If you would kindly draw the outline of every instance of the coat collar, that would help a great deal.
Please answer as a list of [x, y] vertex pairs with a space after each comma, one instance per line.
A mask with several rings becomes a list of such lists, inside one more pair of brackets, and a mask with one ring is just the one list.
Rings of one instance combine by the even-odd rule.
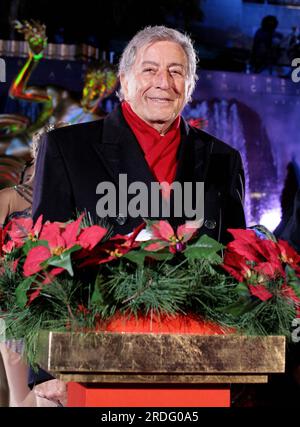
[[[106, 117], [102, 122], [102, 141], [97, 140], [93, 145], [96, 152], [112, 180], [117, 184], [119, 180], [119, 174], [127, 173], [128, 185], [135, 181], [140, 181], [145, 183], [150, 190], [151, 183], [156, 181], [148, 166], [141, 149], [132, 131], [126, 122], [122, 114], [121, 108], [117, 106], [117, 109]], [[212, 140], [206, 141], [201, 136], [202, 132], [191, 128], [183, 118], [181, 121], [181, 141], [178, 153], [178, 165], [175, 180], [183, 183], [185, 181], [204, 181], [208, 170], [210, 155], [213, 145]]]

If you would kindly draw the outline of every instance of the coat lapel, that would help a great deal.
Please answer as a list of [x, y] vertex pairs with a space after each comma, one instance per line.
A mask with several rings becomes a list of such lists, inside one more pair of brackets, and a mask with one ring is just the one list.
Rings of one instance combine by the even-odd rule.
[[178, 166], [175, 181], [178, 181], [182, 183], [187, 182], [204, 182], [207, 176], [212, 148], [213, 144], [211, 139], [209, 140], [203, 136], [208, 135], [204, 133], [199, 134], [199, 131], [195, 132], [186, 122], [183, 118], [182, 120], [181, 127], [181, 142], [178, 154]]
[[[133, 133], [125, 120], [119, 107], [112, 113], [103, 120], [102, 141], [95, 141], [93, 147], [103, 166], [106, 170], [110, 178], [115, 184], [118, 189], [119, 185], [119, 174], [127, 174], [127, 189], [131, 183], [138, 181], [143, 182], [147, 186], [150, 203], [151, 187], [151, 183], [156, 181], [148, 166], [141, 149]], [[179, 182], [183, 185], [186, 182], [204, 182], [207, 174], [212, 146], [211, 140], [207, 141], [198, 132], [194, 132], [182, 118], [181, 127], [181, 141], [177, 157], [178, 163], [175, 180]], [[173, 201], [171, 198], [171, 213], [173, 209]], [[129, 202], [132, 197], [132, 195], [127, 197]]]
[[[123, 117], [120, 107], [103, 120], [102, 142], [96, 140], [93, 146], [103, 165], [113, 180], [118, 184], [118, 178], [120, 173], [128, 173], [128, 183], [136, 181], [144, 182], [149, 187], [153, 181], [156, 181], [148, 166], [141, 149], [133, 133]], [[213, 143], [211, 139], [207, 141], [207, 134], [203, 132], [203, 136], [197, 132], [193, 132], [184, 119], [182, 119], [181, 128], [181, 141], [177, 157], [178, 165], [175, 180], [180, 182], [191, 181], [204, 181], [208, 171], [209, 161]]]
[[[206, 182], [208, 171], [212, 146], [211, 139], [205, 138], [206, 134], [192, 129], [182, 118], [181, 129], [181, 142], [178, 154], [178, 166], [175, 181], [180, 182], [182, 186], [183, 195], [185, 191], [184, 183], [192, 183], [192, 196], [188, 200], [189, 205], [195, 208], [198, 197], [196, 182]], [[188, 219], [185, 215], [187, 207], [183, 204], [187, 201], [184, 196], [183, 196], [182, 217], [177, 217], [171, 218], [171, 223], [175, 229], [176, 228]], [[171, 212], [174, 212], [174, 199], [171, 198]], [[208, 185], [204, 185], [204, 192], [206, 192]]]
[[[149, 168], [142, 151], [133, 133], [123, 117], [120, 106], [117, 109], [103, 120], [103, 128], [101, 141], [96, 141], [93, 146], [96, 152], [112, 181], [119, 189], [119, 174], [126, 174], [127, 180], [127, 189], [131, 183], [139, 181], [144, 183], [147, 187], [149, 196], [150, 197], [151, 184], [155, 179]], [[128, 201], [134, 196], [129, 195]]]

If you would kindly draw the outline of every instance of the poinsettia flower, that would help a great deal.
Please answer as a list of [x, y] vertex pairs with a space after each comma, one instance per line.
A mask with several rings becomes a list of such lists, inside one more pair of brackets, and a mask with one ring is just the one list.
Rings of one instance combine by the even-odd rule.
[[[300, 299], [297, 295], [293, 287], [286, 282], [290, 275], [286, 265], [293, 269], [296, 276], [300, 273], [300, 255], [286, 242], [281, 240], [277, 243], [271, 239], [262, 239], [252, 230], [235, 230], [229, 229], [235, 240], [229, 243], [225, 255], [223, 268], [238, 280], [247, 284], [250, 294], [257, 297], [262, 301], [268, 301], [273, 295], [266, 285], [275, 279], [280, 286], [280, 291], [282, 296], [291, 300], [295, 305], [299, 305]], [[282, 278], [284, 281], [282, 285]]]
[[115, 260], [121, 257], [131, 250], [129, 247], [123, 246], [123, 241], [122, 243], [116, 242], [109, 240], [99, 247], [94, 251], [82, 262], [79, 265], [80, 268], [93, 265], [100, 265], [100, 264]]
[[[5, 227], [2, 231], [2, 240], [1, 251], [4, 253], [11, 253], [15, 249], [21, 247], [25, 243], [26, 239], [37, 241], [42, 225], [42, 214], [38, 219], [34, 225], [32, 218], [16, 218], [11, 220]], [[5, 240], [9, 237], [8, 241]]]
[[239, 254], [249, 260], [259, 262], [261, 259], [262, 251], [261, 246], [262, 240], [258, 238], [256, 234], [253, 230], [233, 229], [227, 229], [233, 236], [235, 240], [234, 240], [227, 245], [228, 249]]
[[6, 231], [10, 238], [15, 243], [15, 247], [21, 246], [27, 238], [31, 240], [37, 240], [42, 227], [42, 215], [40, 215], [35, 224], [31, 218], [17, 218], [13, 219], [8, 223], [6, 227]]
[[240, 282], [242, 282], [246, 279], [251, 277], [251, 270], [244, 257], [239, 254], [233, 252], [227, 251], [226, 250], [224, 257], [224, 263], [223, 261], [222, 267], [231, 275]]
[[229, 243], [227, 247], [230, 251], [234, 252], [242, 256], [247, 260], [255, 263], [255, 270], [274, 277], [277, 275], [281, 276], [285, 279], [285, 273], [280, 256], [280, 251], [278, 247], [278, 244], [271, 240], [267, 239], [260, 239], [253, 230], [241, 230], [243, 229], [234, 230], [230, 229], [231, 234], [237, 239]]
[[98, 247], [91, 253], [90, 253], [88, 258], [79, 265], [79, 267], [85, 267], [91, 265], [97, 265], [105, 263], [116, 260], [124, 255], [130, 251], [140, 246], [140, 242], [136, 241], [136, 238], [140, 232], [145, 226], [145, 223], [141, 223], [131, 234], [127, 235], [122, 235], [118, 234], [112, 237], [107, 241], [103, 244]]
[[78, 237], [77, 242], [81, 247], [88, 250], [92, 250], [103, 238], [107, 233], [107, 229], [104, 228], [97, 225], [93, 225], [82, 230]]
[[50, 223], [45, 223], [41, 232], [40, 236], [40, 240], [43, 241], [47, 241], [49, 249], [50, 256], [53, 255], [60, 255], [62, 251], [62, 250], [67, 248], [65, 240], [63, 239], [60, 225], [57, 223], [52, 223], [48, 222]]
[[251, 294], [251, 295], [255, 296], [261, 300], [262, 301], [266, 301], [274, 296], [273, 295], [273, 294], [267, 290], [265, 286], [263, 285], [257, 284], [259, 285], [253, 285], [249, 284], [248, 287]]
[[55, 255], [59, 255], [62, 250], [66, 250], [77, 244], [77, 236], [79, 232], [79, 228], [84, 214], [82, 214], [78, 219], [67, 224], [63, 224], [59, 222], [47, 222], [44, 224], [40, 233], [39, 240], [43, 240], [47, 241], [52, 254]]
[[290, 246], [288, 242], [280, 239], [278, 242], [278, 246], [280, 251], [280, 255], [283, 262], [290, 265], [297, 273], [298, 274], [300, 274], [300, 255]]
[[285, 277], [285, 274], [281, 265], [276, 264], [278, 263], [266, 262], [260, 262], [255, 267], [254, 265], [253, 270], [257, 271], [257, 272], [267, 276], [270, 278], [275, 278], [279, 276]]
[[100, 242], [107, 232], [107, 229], [96, 225], [84, 228], [80, 230], [80, 224], [83, 217], [83, 213], [78, 219], [62, 227], [61, 223], [53, 223], [45, 224], [40, 236], [40, 240], [47, 240], [50, 250], [55, 254], [59, 254], [60, 251], [67, 250], [75, 245], [80, 245], [82, 248], [90, 250]]
[[41, 263], [45, 261], [51, 257], [52, 255], [49, 248], [45, 246], [38, 246], [31, 248], [24, 263], [23, 270], [24, 276], [27, 277], [37, 273], [38, 272], [43, 269], [42, 268]]
[[167, 247], [168, 247], [170, 252], [174, 253], [184, 251], [186, 244], [186, 242], [190, 240], [196, 232], [197, 232], [198, 228], [192, 227], [186, 224], [180, 225], [177, 229], [176, 233], [170, 224], [166, 221], [161, 220], [151, 225], [151, 230], [153, 238], [152, 240], [157, 240], [143, 248], [147, 251], [158, 251]]
[[[42, 244], [30, 249], [24, 264], [23, 271], [25, 276], [35, 274], [43, 269], [41, 264], [53, 257], [57, 256], [59, 257], [69, 250], [76, 250], [92, 248], [100, 241], [107, 232], [106, 229], [96, 225], [85, 229], [80, 233], [80, 224], [84, 215], [81, 215], [77, 220], [65, 225], [56, 222], [52, 223], [45, 223], [42, 229], [39, 237], [41, 241], [47, 241], [47, 246], [42, 245]], [[63, 271], [63, 269], [58, 271]]]
[[256, 241], [257, 237], [257, 236], [254, 230], [244, 229], [233, 229], [229, 228], [228, 231], [234, 238], [234, 239], [239, 241], [242, 242], [242, 241], [250, 243], [250, 244]]
[[244, 256], [249, 260], [258, 262], [262, 260], [268, 260], [274, 262], [279, 261], [279, 252], [278, 245], [274, 241], [267, 239], [262, 239], [258, 236], [254, 230], [232, 229], [227, 230], [232, 234], [235, 240], [228, 244], [228, 249], [232, 250]]
[[282, 277], [285, 277], [285, 273], [284, 268], [280, 255], [280, 250], [278, 246], [278, 243], [276, 243], [270, 240], [264, 240], [263, 239], [261, 248], [264, 253], [264, 256], [266, 260], [274, 265], [274, 267]]

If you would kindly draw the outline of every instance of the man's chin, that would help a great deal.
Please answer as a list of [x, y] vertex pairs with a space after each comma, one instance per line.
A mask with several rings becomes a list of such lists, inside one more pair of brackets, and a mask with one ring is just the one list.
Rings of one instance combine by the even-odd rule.
[[169, 111], [166, 115], [166, 112], [162, 110], [158, 109], [152, 114], [148, 114], [148, 121], [154, 123], [161, 123], [159, 124], [168, 123], [171, 121], [171, 122], [175, 120], [176, 116], [174, 112], [170, 113]]
[[173, 122], [175, 120], [171, 118], [166, 118], [158, 116], [156, 117], [154, 117], [147, 121], [152, 125], [158, 124], [160, 125], [169, 124]]

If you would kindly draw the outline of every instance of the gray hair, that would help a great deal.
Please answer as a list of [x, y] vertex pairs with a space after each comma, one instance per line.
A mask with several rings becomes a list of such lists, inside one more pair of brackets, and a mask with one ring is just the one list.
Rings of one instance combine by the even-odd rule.
[[[176, 43], [182, 47], [186, 55], [188, 64], [188, 71], [187, 69], [189, 83], [188, 100], [190, 100], [198, 78], [196, 73], [197, 63], [197, 57], [191, 38], [187, 35], [180, 32], [174, 29], [163, 26], [148, 26], [136, 34], [127, 45], [120, 59], [119, 65], [118, 76], [125, 75], [130, 71], [136, 59], [137, 51], [145, 45], [159, 41], [171, 41]], [[124, 100], [124, 95], [121, 87], [118, 93], [119, 100]]]

